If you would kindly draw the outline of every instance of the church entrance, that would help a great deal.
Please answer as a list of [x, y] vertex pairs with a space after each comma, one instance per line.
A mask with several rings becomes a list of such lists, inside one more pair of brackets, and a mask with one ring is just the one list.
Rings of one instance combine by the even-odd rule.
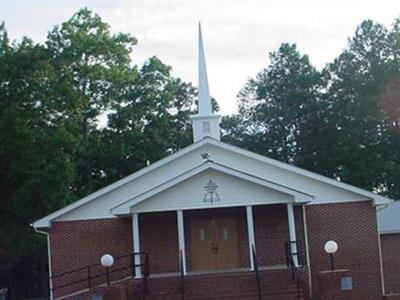
[[239, 267], [239, 250], [238, 239], [237, 220], [233, 217], [227, 218], [197, 219], [191, 221], [191, 248], [192, 266], [194, 271], [233, 269]]

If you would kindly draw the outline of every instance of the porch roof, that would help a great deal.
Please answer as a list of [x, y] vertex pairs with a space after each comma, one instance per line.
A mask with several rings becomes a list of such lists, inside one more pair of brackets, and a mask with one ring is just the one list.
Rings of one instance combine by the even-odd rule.
[[[313, 200], [314, 196], [306, 192], [283, 185], [233, 168], [210, 160], [207, 161], [160, 184], [151, 188], [140, 194], [110, 209], [114, 215], [127, 215], [131, 213], [133, 208], [144, 201], [149, 199], [167, 190], [168, 190], [197, 175], [210, 170], [216, 171], [233, 177], [268, 189], [288, 196], [285, 200], [283, 199], [269, 201], [265, 198], [257, 201], [252, 196], [245, 197], [240, 202], [222, 202], [216, 203], [212, 207], [242, 206], [249, 205], [275, 203], [286, 203], [290, 202], [297, 203], [306, 203]], [[158, 211], [162, 210], [204, 208], [202, 205], [195, 205], [183, 201], [178, 205], [167, 207], [156, 202], [151, 207], [151, 211]]]

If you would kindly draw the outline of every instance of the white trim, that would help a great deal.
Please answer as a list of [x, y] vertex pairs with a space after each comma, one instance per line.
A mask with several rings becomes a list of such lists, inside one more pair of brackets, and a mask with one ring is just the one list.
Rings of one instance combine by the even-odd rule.
[[383, 296], [387, 294], [386, 293], [385, 283], [384, 276], [383, 261], [382, 254], [381, 237], [379, 231], [378, 217], [378, 213], [376, 212], [376, 223], [378, 243], [378, 248], [379, 260], [381, 276], [382, 294]]
[[[297, 241], [296, 232], [296, 226], [295, 221], [293, 204], [288, 202], [287, 207], [288, 226], [289, 230], [289, 238], [290, 242], [292, 242]], [[297, 248], [296, 244], [292, 243], [290, 243], [290, 245], [292, 253], [297, 253]], [[298, 259], [297, 255], [294, 255], [293, 258], [294, 263], [297, 268], [299, 265]]]
[[249, 252], [250, 266], [251, 271], [253, 271], [255, 267], [254, 264], [254, 260], [252, 248], [254, 247], [254, 248], [256, 252], [255, 237], [254, 230], [254, 226], [253, 211], [252, 206], [248, 205], [247, 207], [246, 205], [247, 226], [248, 236]]
[[366, 197], [374, 201], [374, 205], [386, 204], [393, 200], [365, 190], [335, 180], [291, 165], [269, 158], [263, 156], [222, 142], [209, 137], [206, 137], [201, 140], [169, 156], [158, 161], [153, 164], [138, 171], [122, 179], [99, 190], [63, 208], [34, 222], [33, 225], [34, 228], [45, 228], [51, 226], [51, 221], [56, 218], [91, 201], [96, 198], [113, 190], [153, 170], [158, 168], [167, 163], [177, 159], [191, 151], [192, 151], [206, 144], [208, 144], [260, 161], [272, 165], [315, 180], [329, 184], [334, 186]]
[[370, 199], [364, 198], [366, 199], [356, 199], [348, 200], [344, 199], [332, 201], [326, 202], [321, 202], [313, 201], [306, 204], [309, 205], [322, 205], [339, 204], [345, 204], [357, 202], [357, 203], [362, 202], [372, 202], [371, 205], [374, 206], [373, 201]]
[[304, 169], [263, 156], [235, 146], [218, 141], [214, 139], [209, 139], [209, 143], [224, 149], [230, 151], [255, 159], [274, 166], [278, 167], [303, 176], [311, 178], [315, 180], [323, 182], [337, 187], [366, 197], [374, 200], [374, 205], [386, 204], [394, 200], [362, 189], [333, 179]]
[[308, 234], [307, 222], [306, 213], [306, 206], [302, 204], [303, 223], [304, 235], [305, 243], [306, 257], [307, 263], [307, 267], [309, 286], [309, 290], [310, 296], [312, 299], [312, 282], [311, 265], [309, 249]]
[[[133, 253], [137, 253], [141, 252], [140, 241], [140, 235], [139, 214], [135, 213], [133, 214], [132, 215], [132, 219], [133, 247]], [[138, 279], [142, 278], [141, 266], [136, 266], [135, 269], [135, 278]], [[141, 262], [141, 256], [139, 255], [134, 255], [134, 259], [135, 265], [139, 265]]]
[[400, 234], [400, 230], [385, 230], [387, 231], [382, 231], [378, 233], [381, 235], [387, 235], [396, 234]]
[[52, 271], [52, 267], [51, 250], [51, 246], [50, 235], [51, 234], [47, 233], [47, 238], [48, 256], [48, 266], [49, 284], [49, 292], [50, 300], [52, 300], [54, 299], [53, 292]]
[[262, 205], [286, 204], [288, 202], [268, 201], [268, 203], [264, 202], [256, 202], [250, 201], [246, 203], [233, 203], [229, 204], [213, 203], [213, 205], [207, 207], [203, 205], [199, 205], [187, 207], [173, 207], [165, 208], [153, 209], [155, 208], [149, 209], [142, 209], [138, 210], [134, 207], [132, 207], [131, 212], [134, 213], [148, 213], [174, 211], [181, 210], [185, 211], [192, 210], [199, 210], [208, 209], [236, 207], [243, 207], [247, 205], [255, 206]]
[[185, 240], [185, 239], [184, 218], [182, 210], [177, 210], [177, 218], [178, 234], [179, 250], [182, 252], [183, 270], [184, 275], [187, 275], [186, 253]]
[[115, 219], [119, 217], [112, 215], [108, 215], [110, 216], [97, 216], [79, 217], [71, 219], [58, 219], [51, 221], [54, 222], [69, 222], [94, 220], [100, 220]]
[[[243, 179], [263, 186], [289, 195], [293, 196], [295, 202], [302, 203], [311, 201], [315, 198], [313, 196], [304, 192], [286, 187], [277, 183], [273, 182], [257, 177], [249, 175], [245, 173], [216, 163], [212, 161], [209, 161], [179, 175], [174, 178], [148, 190], [145, 192], [117, 205], [110, 210], [115, 215], [126, 215], [130, 213], [131, 207], [165, 190], [182, 182], [187, 179], [192, 177], [204, 171], [209, 169], [217, 171]], [[179, 209], [185, 209], [183, 206]]]
[[48, 260], [48, 264], [49, 290], [49, 300], [53, 300], [54, 299], [52, 287], [53, 287], [52, 276], [51, 249], [50, 234], [47, 232], [36, 229], [34, 229], [36, 232], [41, 234], [46, 235], [47, 244]]
[[93, 193], [75, 202], [40, 219], [36, 220], [33, 224], [34, 228], [50, 227], [50, 221], [91, 201], [96, 198], [105, 194], [135, 179], [153, 170], [158, 168], [167, 163], [179, 158], [189, 152], [198, 148], [207, 143], [207, 139], [203, 139], [203, 140], [188, 146], [177, 152], [160, 160], [121, 179], [105, 187], [100, 189]]

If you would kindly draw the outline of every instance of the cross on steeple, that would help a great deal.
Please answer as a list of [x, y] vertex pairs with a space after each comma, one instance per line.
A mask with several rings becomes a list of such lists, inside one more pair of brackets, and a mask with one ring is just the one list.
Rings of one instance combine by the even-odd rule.
[[215, 139], [220, 140], [220, 125], [219, 127], [220, 116], [212, 112], [211, 95], [210, 97], [208, 82], [207, 71], [205, 57], [204, 46], [202, 36], [201, 25], [199, 21], [198, 64], [198, 83], [199, 87], [198, 98], [198, 113], [191, 117], [192, 122], [193, 126], [193, 134], [194, 142], [196, 142], [207, 136]]

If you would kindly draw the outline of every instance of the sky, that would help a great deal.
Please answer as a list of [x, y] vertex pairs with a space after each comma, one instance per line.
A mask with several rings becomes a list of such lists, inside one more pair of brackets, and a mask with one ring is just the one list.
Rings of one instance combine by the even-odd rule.
[[365, 19], [372, 19], [389, 27], [400, 14], [400, 1], [382, 0], [378, 1], [362, 0], [322, 0], [316, 1], [292, 0], [226, 1], [220, 0], [208, 1], [202, 0], [182, 1], [139, 1], [129, 0], [121, 1], [99, 0], [86, 1], [74, 0], [0, 0], [0, 20], [5, 22], [11, 39], [19, 40], [23, 36], [28, 36], [38, 42], [43, 42], [49, 30], [54, 26], [67, 20], [80, 8], [87, 7], [100, 15], [105, 22], [109, 23], [113, 32], [129, 32], [138, 39], [138, 45], [133, 49], [132, 58], [134, 63], [140, 65], [151, 56], [155, 55], [173, 68], [173, 75], [197, 85], [197, 23], [201, 20], [208, 70], [210, 93], [218, 102], [223, 115], [235, 113], [237, 109], [237, 94], [247, 81], [268, 65], [268, 53], [277, 50], [280, 44], [284, 42], [296, 43], [301, 53], [309, 55], [311, 62], [320, 69], [337, 57], [346, 46], [348, 38], [354, 34], [357, 26]]

